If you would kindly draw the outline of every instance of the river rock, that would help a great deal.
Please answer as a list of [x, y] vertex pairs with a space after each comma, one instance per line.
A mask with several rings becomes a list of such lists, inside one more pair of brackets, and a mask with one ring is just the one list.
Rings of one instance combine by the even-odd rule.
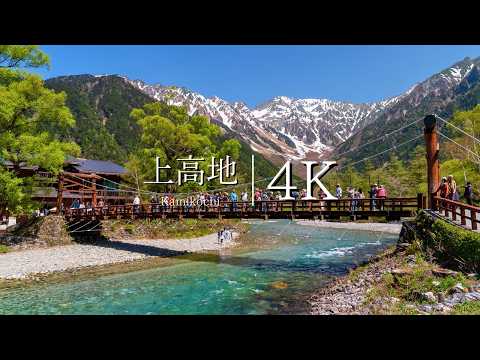
[[395, 276], [400, 276], [398, 277], [410, 275], [412, 274], [412, 270], [410, 269], [404, 269], [398, 268], [390, 271], [391, 274]]
[[440, 303], [433, 306], [433, 309], [440, 312], [445, 313], [449, 312], [452, 309], [448, 306]]
[[401, 251], [405, 251], [409, 248], [411, 244], [409, 243], [398, 243], [396, 246], [396, 250], [400, 252]]
[[439, 268], [435, 269], [433, 269], [432, 272], [434, 275], [440, 277], [455, 276], [459, 275], [459, 273], [455, 271], [447, 269]]
[[433, 308], [431, 305], [420, 305], [419, 308], [420, 312], [423, 312], [428, 314], [432, 312]]
[[422, 298], [429, 302], [436, 303], [437, 301], [437, 299], [433, 292], [425, 292], [427, 293], [422, 293]]
[[468, 288], [467, 290], [461, 283], [457, 283], [452, 289], [452, 293], [461, 293], [468, 292]]
[[438, 303], [439, 302], [444, 302], [445, 300], [445, 294], [441, 293], [437, 294]]
[[416, 256], [414, 255], [408, 255], [406, 258], [407, 264], [412, 265], [416, 263]]

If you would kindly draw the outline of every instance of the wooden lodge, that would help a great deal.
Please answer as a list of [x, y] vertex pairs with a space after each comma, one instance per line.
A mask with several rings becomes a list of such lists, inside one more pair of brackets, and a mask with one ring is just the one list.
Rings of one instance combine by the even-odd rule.
[[[57, 199], [61, 197], [64, 208], [67, 208], [71, 206], [76, 198], [85, 205], [89, 203], [95, 207], [101, 199], [105, 204], [120, 205], [132, 200], [134, 196], [132, 191], [125, 190], [125, 187], [121, 187], [122, 177], [126, 172], [125, 168], [111, 161], [95, 160], [69, 157], [65, 162], [62, 173], [56, 176], [35, 166], [22, 166], [14, 171], [21, 177], [34, 177], [35, 183], [32, 194], [32, 199], [46, 205], [51, 208], [57, 206]], [[14, 170], [12, 164], [6, 163], [8, 169]]]

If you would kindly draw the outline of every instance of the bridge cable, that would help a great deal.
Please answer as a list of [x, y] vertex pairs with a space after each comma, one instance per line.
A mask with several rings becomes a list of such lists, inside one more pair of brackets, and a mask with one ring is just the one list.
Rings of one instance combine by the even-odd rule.
[[384, 136], [377, 139], [366, 143], [352, 149], [346, 151], [337, 155], [339, 157], [343, 156], [343, 155], [356, 150], [360, 149], [364, 147], [372, 144], [384, 139], [384, 137], [386, 137], [400, 131], [413, 125], [423, 119], [418, 119], [404, 126], [389, 133], [382, 135]]
[[75, 230], [71, 231], [71, 233], [80, 232], [78, 233], [86, 232], [90, 232], [97, 231], [93, 229], [96, 229], [100, 224], [101, 226], [101, 222], [99, 222], [91, 228], [87, 230], [83, 230], [81, 231]]
[[[222, 188], [209, 190], [201, 191], [197, 191], [185, 193], [181, 193], [169, 192], [168, 193], [179, 195], [185, 195], [201, 193], [209, 193], [213, 192], [220, 191], [231, 188], [232, 187], [237, 187], [247, 185], [252, 183], [250, 182], [246, 183], [240, 184], [233, 184]], [[135, 189], [126, 185], [107, 179], [101, 176], [98, 176], [101, 178], [109, 181], [120, 186], [123, 186], [130, 189], [134, 189], [137, 194], [139, 189]], [[254, 183], [262, 182], [265, 181], [273, 179], [273, 177], [268, 177], [255, 181]], [[163, 192], [155, 192], [140, 190], [140, 192], [159, 195]]]
[[439, 131], [438, 132], [441, 136], [457, 145], [459, 147], [473, 155], [476, 159], [478, 161], [480, 161], [480, 156], [469, 149], [460, 144], [454, 140], [445, 135]]
[[388, 152], [392, 150], [395, 150], [402, 146], [419, 139], [423, 137], [423, 133], [422, 135], [417, 136], [409, 140], [394, 146], [386, 150], [380, 152], [374, 155], [369, 156], [362, 159], [358, 161], [344, 165], [340, 166], [343, 167], [348, 166], [352, 166], [363, 162], [381, 155]]
[[480, 139], [478, 139], [464, 131], [464, 130], [458, 127], [446, 120], [435, 114], [435, 116], [446, 124], [451, 126], [465, 135], [469, 137], [475, 141], [479, 143], [480, 143]]
[[[152, 195], [161, 195], [162, 193], [155, 192], [144, 190], [137, 190], [133, 191], [125, 190], [118, 189], [95, 183], [77, 176], [70, 174], [68, 175], [72, 177], [86, 182], [109, 190], [113, 192], [121, 192], [137, 194], [140, 193]], [[244, 186], [252, 183], [250, 182], [240, 184], [234, 184], [218, 189], [209, 190], [193, 192], [183, 193], [169, 193], [175, 195], [191, 195], [201, 193], [211, 193], [215, 192], [220, 191], [234, 187]], [[254, 184], [261, 182], [266, 181], [273, 179], [273, 177], [268, 177], [255, 181]], [[111, 180], [98, 176], [103, 179], [109, 181]], [[111, 181], [116, 184], [123, 185], [118, 183]]]
[[68, 176], [82, 181], [91, 184], [93, 184], [99, 187], [107, 189], [114, 192], [117, 191], [117, 192], [119, 191], [132, 193], [136, 193], [139, 191], [134, 191], [120, 190], [116, 188], [114, 188], [99, 184], [93, 182], [77, 176], [70, 174]]

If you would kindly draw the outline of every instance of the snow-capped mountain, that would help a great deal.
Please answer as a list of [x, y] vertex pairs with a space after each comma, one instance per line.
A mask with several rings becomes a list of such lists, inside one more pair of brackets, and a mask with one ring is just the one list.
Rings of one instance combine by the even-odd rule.
[[277, 97], [253, 109], [249, 108], [245, 103], [239, 102], [230, 103], [218, 97], [208, 98], [198, 93], [183, 88], [159, 85], [149, 85], [139, 80], [126, 80], [145, 93], [157, 100], [164, 101], [172, 105], [182, 105], [186, 107], [190, 115], [197, 113], [209, 116], [212, 120], [239, 135], [252, 146], [254, 150], [263, 153], [281, 154], [285, 157], [300, 159], [306, 157], [319, 155], [348, 139], [353, 133], [390, 105], [396, 103], [401, 97], [393, 98], [382, 102], [367, 104], [355, 104], [324, 99], [293, 99], [283, 96]]
[[[454, 110], [463, 110], [470, 109], [478, 103], [477, 89], [480, 84], [479, 78], [480, 58], [472, 59], [467, 58], [413, 86], [392, 104], [386, 106], [384, 110], [378, 113], [373, 120], [366, 123], [355, 133], [335, 149], [332, 156], [338, 157], [348, 152], [347, 158], [354, 160], [362, 159], [410, 139], [415, 136], [421, 134], [422, 125], [421, 121], [396, 134], [394, 138], [385, 137], [384, 135], [402, 127], [422, 119], [425, 115], [434, 113], [446, 118], [450, 117]], [[423, 139], [419, 139], [400, 149], [398, 154], [402, 157], [406, 158], [411, 150], [422, 143]], [[356, 151], [353, 151], [359, 144], [371, 144]], [[376, 161], [381, 163], [382, 157]]]
[[216, 96], [209, 98], [188, 89], [172, 86], [150, 85], [138, 80], [124, 79], [137, 88], [157, 100], [164, 101], [172, 105], [184, 105], [191, 115], [196, 113], [209, 116], [211, 120], [234, 132], [248, 143], [254, 150], [271, 157], [276, 157], [296, 159], [315, 158], [330, 153], [337, 147], [346, 142], [371, 124], [381, 119], [381, 125], [395, 118], [399, 122], [427, 97], [448, 97], [474, 67], [478, 60], [466, 59], [412, 87], [401, 95], [378, 102], [358, 104], [324, 99], [294, 99], [284, 96], [279, 96], [252, 109], [242, 102], [231, 103]]

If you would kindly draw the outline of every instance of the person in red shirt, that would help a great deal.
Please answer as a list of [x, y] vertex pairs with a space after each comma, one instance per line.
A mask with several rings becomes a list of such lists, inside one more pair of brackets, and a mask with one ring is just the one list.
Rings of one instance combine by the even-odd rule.
[[384, 206], [384, 200], [387, 196], [387, 192], [384, 186], [383, 185], [379, 185], [377, 192], [377, 196], [375, 196], [379, 199], [378, 201], [379, 209], [383, 210]]
[[443, 177], [441, 183], [437, 189], [434, 193], [435, 194], [439, 193], [439, 196], [442, 198], [447, 198], [449, 194], [449, 188], [446, 177]]

